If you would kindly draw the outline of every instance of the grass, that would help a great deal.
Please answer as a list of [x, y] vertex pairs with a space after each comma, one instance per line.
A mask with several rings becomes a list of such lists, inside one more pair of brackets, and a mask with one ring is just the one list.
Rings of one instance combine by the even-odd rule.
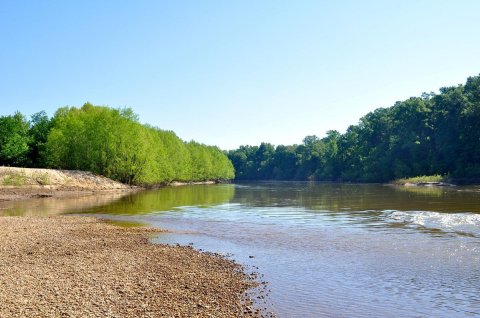
[[424, 176], [419, 176], [415, 177], [398, 179], [392, 182], [395, 184], [402, 185], [409, 183], [417, 183], [438, 182], [446, 182], [447, 178], [444, 176], [437, 174], [438, 175]]
[[8, 172], [3, 178], [3, 182], [2, 180], [3, 185], [10, 186], [22, 186], [26, 184], [27, 177], [26, 176], [25, 172]]
[[51, 180], [49, 174], [46, 172], [36, 172], [29, 176], [24, 171], [20, 170], [21, 171], [16, 171], [10, 170], [3, 174], [3, 176], [0, 176], [1, 184], [7, 186], [23, 186], [28, 184], [32, 184], [32, 182], [36, 182], [40, 185], [49, 185]]
[[50, 183], [50, 178], [47, 172], [39, 172], [37, 173], [33, 176], [36, 182], [41, 185], [49, 185]]

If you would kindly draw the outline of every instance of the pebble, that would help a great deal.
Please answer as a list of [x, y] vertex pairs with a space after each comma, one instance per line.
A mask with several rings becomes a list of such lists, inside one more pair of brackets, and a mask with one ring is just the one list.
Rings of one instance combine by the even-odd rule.
[[144, 233], [137, 228], [133, 230], [121, 229], [113, 225], [104, 223], [92, 217], [76, 216], [55, 216], [51, 217], [0, 217], [1, 235], [9, 239], [0, 239], [0, 317], [162, 317], [263, 317], [262, 313], [254, 310], [251, 302], [241, 301], [247, 291], [259, 284], [244, 273], [242, 267], [220, 255], [202, 253], [191, 248], [179, 246], [156, 245], [145, 241]]

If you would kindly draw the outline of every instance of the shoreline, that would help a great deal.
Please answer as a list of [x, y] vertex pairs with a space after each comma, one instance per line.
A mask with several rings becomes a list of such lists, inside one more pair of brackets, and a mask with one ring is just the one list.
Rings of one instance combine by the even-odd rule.
[[179, 187], [191, 185], [213, 185], [223, 183], [216, 181], [190, 182], [176, 182], [152, 187], [131, 186], [123, 188], [103, 189], [98, 189], [86, 187], [68, 187], [64, 186], [60, 187], [43, 186], [39, 185], [17, 186], [8, 186], [0, 185], [0, 203], [5, 202], [44, 198], [65, 199], [71, 198], [113, 194], [126, 194], [163, 188], [166, 187]]
[[0, 203], [3, 202], [19, 201], [33, 199], [47, 198], [62, 199], [82, 197], [92, 196], [106, 194], [113, 194], [132, 193], [144, 190], [143, 188], [108, 189], [99, 190], [95, 189], [79, 188], [51, 188], [40, 186], [36, 187], [24, 186], [14, 187], [16, 186], [0, 186]]
[[145, 186], [136, 186], [124, 184], [102, 176], [85, 171], [46, 169], [7, 167], [0, 166], [0, 202], [16, 201], [23, 200], [43, 198], [56, 198], [60, 199], [67, 198], [83, 197], [93, 195], [114, 194], [129, 193], [166, 187], [178, 187], [188, 185], [199, 185], [224, 183], [229, 181], [217, 180], [195, 181], [186, 182], [178, 181], [172, 181], [167, 183]]
[[390, 184], [395, 186], [412, 187], [455, 187], [458, 185], [454, 184], [445, 182], [398, 182], [392, 182], [388, 184]]
[[261, 313], [251, 307], [251, 302], [245, 296], [248, 290], [258, 285], [239, 265], [218, 255], [199, 252], [189, 247], [161, 245], [150, 243], [147, 236], [162, 230], [143, 228], [124, 228], [103, 222], [95, 217], [79, 216], [53, 216], [47, 217], [0, 217], [0, 287], [0, 317], [36, 316], [63, 317], [67, 316], [112, 317], [150, 317], [165, 316], [188, 317], [262, 317]]
[[25, 200], [39, 198], [68, 198], [81, 197], [99, 194], [114, 193], [123, 193], [139, 191], [141, 188], [124, 184], [90, 172], [74, 170], [64, 170], [36, 168], [2, 167], [0, 169], [0, 202]]

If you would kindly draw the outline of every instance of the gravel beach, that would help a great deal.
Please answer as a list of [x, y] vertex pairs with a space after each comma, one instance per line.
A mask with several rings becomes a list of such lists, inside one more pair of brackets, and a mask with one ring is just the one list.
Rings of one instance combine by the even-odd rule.
[[95, 218], [79, 216], [52, 216], [48, 217], [0, 217], [0, 317], [250, 317], [261, 316], [252, 310], [244, 300], [245, 291], [257, 284], [244, 274], [240, 266], [218, 256], [202, 253], [186, 247], [158, 245], [150, 243], [146, 236], [150, 230], [139, 228], [123, 228], [105, 223]]

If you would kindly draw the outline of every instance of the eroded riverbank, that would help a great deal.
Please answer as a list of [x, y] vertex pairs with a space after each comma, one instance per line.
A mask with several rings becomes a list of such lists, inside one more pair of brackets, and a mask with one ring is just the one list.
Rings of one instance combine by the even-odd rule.
[[0, 167], [0, 202], [11, 201], [15, 201], [38, 198], [71, 198], [88, 196], [101, 194], [126, 193], [140, 190], [140, 188], [124, 184], [99, 175], [84, 171], [76, 171], [49, 169], [21, 168], [13, 167]]
[[196, 251], [191, 248], [152, 244], [146, 237], [148, 230], [122, 228], [104, 223], [93, 217], [65, 216], [47, 217], [0, 217], [0, 317], [147, 317], [244, 317], [253, 316], [244, 300], [244, 293], [256, 284], [245, 275], [240, 266], [221, 257]]
[[92, 196], [114, 196], [119, 197], [133, 192], [156, 189], [166, 187], [177, 187], [193, 185], [209, 185], [228, 182], [224, 180], [188, 181], [174, 181], [150, 185], [135, 186], [126, 184], [86, 171], [31, 168], [5, 167], [0, 166], [0, 210], [2, 202], [18, 201], [41, 198], [66, 199], [78, 198]]

